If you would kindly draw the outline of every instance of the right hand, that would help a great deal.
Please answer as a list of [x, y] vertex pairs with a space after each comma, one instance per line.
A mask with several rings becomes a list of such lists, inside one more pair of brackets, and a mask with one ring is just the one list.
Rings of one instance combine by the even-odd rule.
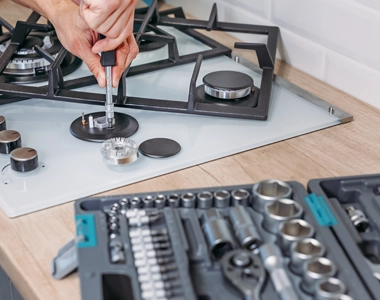
[[95, 53], [106, 51], [114, 50], [133, 35], [134, 15], [134, 10], [138, 0], [72, 0], [79, 5], [80, 15], [89, 27], [99, 33], [104, 35], [106, 39], [100, 40], [94, 44], [92, 51]]
[[[106, 85], [105, 72], [104, 68], [100, 65], [100, 56], [96, 53], [93, 52], [93, 46], [98, 42], [98, 33], [87, 25], [78, 13], [78, 7], [72, 2], [64, 1], [59, 8], [59, 14], [52, 14], [47, 16], [50, 21], [54, 26], [59, 39], [62, 44], [68, 51], [82, 59], [96, 78], [100, 86], [103, 87]], [[133, 34], [117, 46], [116, 51], [116, 61], [117, 65], [113, 68], [113, 86], [116, 87], [123, 72], [137, 55], [138, 53], [138, 48], [133, 36]]]

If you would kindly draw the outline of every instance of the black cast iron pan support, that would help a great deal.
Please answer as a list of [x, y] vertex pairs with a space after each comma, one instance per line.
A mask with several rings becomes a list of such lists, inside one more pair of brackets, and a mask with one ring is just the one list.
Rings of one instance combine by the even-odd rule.
[[64, 88], [64, 82], [63, 77], [62, 70], [60, 66], [67, 52], [67, 50], [66, 49], [62, 47], [58, 54], [56, 58], [55, 58], [49, 53], [38, 46], [33, 47], [37, 53], [42, 57], [46, 59], [51, 65], [49, 66], [48, 75], [48, 95], [50, 96], [54, 96], [56, 91], [60, 88]]
[[34, 12], [30, 16], [26, 22], [18, 21], [15, 28], [12, 31], [12, 37], [10, 43], [0, 58], [0, 73], [2, 73], [5, 68], [12, 57], [18, 50], [20, 46], [24, 41], [29, 32], [33, 29], [40, 31], [45, 32], [52, 30], [51, 26], [44, 24], [37, 24], [36, 22], [40, 17], [40, 15]]
[[[211, 39], [192, 29], [185, 29], [181, 31], [198, 40], [212, 49], [197, 53], [189, 54], [179, 56], [176, 41], [171, 35], [156, 26], [156, 23], [148, 23], [147, 27], [149, 31], [152, 31], [156, 34], [153, 36], [141, 30], [141, 38], [165, 40], [169, 42], [168, 53], [168, 58], [166, 59], [141, 65], [130, 67], [123, 75], [122, 79], [126, 77], [142, 74], [176, 66], [195, 62], [200, 53], [206, 59], [231, 54], [231, 49]], [[6, 83], [0, 82], [0, 105], [22, 100], [29, 98], [38, 98], [41, 91], [47, 89], [47, 87], [40, 87], [39, 92], [34, 95], [30, 93], [29, 89], [14, 84], [14, 90]], [[67, 91], [95, 84], [97, 83], [96, 78], [92, 75], [65, 81], [64, 89], [59, 90], [66, 94]], [[157, 17], [157, 10], [153, 10], [150, 16], [152, 21], [161, 17], [161, 15], [166, 15], [174, 13], [176, 17], [185, 17], [182, 8], [177, 8], [160, 12]], [[126, 102], [126, 91], [125, 80], [122, 80], [119, 87], [116, 102], [121, 104]], [[139, 14], [146, 13], [148, 8], [136, 9], [135, 23], [141, 24], [148, 16]], [[88, 103], [84, 96], [81, 103]], [[55, 97], [51, 100], [62, 100]], [[24, 93], [22, 97], [19, 93], [24, 91]]]
[[[146, 10], [137, 10], [135, 22], [140, 23], [140, 28], [136, 35], [138, 44], [142, 39], [152, 40], [156, 39], [165, 40], [169, 42], [168, 59], [128, 68], [123, 74], [118, 91], [118, 96], [114, 97], [115, 106], [160, 111], [207, 115], [263, 120], [267, 119], [270, 97], [270, 93], [273, 80], [273, 63], [275, 56], [279, 31], [277, 27], [263, 26], [222, 22], [218, 21], [216, 4], [212, 9], [209, 20], [203, 21], [186, 19], [181, 8], [177, 8], [158, 13], [157, 6], [157, 0]], [[263, 70], [263, 76], [261, 89], [256, 89], [255, 94], [260, 93], [257, 106], [253, 107], [224, 106], [207, 103], [199, 102], [195, 90], [196, 80], [198, 76], [202, 59], [232, 54], [230, 49], [196, 31], [198, 29], [268, 35], [267, 45], [259, 44], [236, 44], [237, 48], [243, 48], [257, 51], [260, 65]], [[196, 62], [191, 82], [187, 102], [133, 97], [126, 97], [126, 77], [193, 62]], [[50, 80], [53, 84], [53, 88], [42, 87], [24, 86], [14, 89], [14, 85], [7, 83], [0, 83], [0, 94], [26, 98], [37, 98], [71, 102], [104, 105], [104, 95], [74, 91], [70, 89], [97, 83], [93, 76], [72, 80], [63, 83], [59, 74], [57, 65], [53, 65]], [[174, 26], [186, 34], [200, 41], [212, 49], [186, 55], [179, 55], [175, 38], [164, 32], [158, 26]], [[146, 32], [147, 28], [154, 31], [155, 36]], [[174, 19], [167, 16], [174, 13]], [[143, 18], [139, 13], [146, 12]], [[4, 103], [0, 96], [0, 104]]]
[[0, 34], [1, 36], [4, 32], [3, 31], [3, 27], [11, 33], [12, 33], [14, 29], [12, 25], [10, 25], [7, 21], [0, 17]]

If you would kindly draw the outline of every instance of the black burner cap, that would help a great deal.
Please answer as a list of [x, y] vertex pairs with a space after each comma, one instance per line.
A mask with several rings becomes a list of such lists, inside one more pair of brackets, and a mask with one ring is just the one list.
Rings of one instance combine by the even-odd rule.
[[253, 86], [253, 79], [249, 76], [245, 74], [240, 72], [230, 71], [216, 71], [218, 72], [213, 72], [206, 75], [203, 79], [204, 84], [212, 88], [226, 90], [240, 90], [248, 88]]
[[[88, 124], [86, 125], [82, 125], [82, 117], [78, 117], [77, 119], [73, 121], [70, 127], [70, 131], [72, 135], [79, 139], [86, 141], [93, 142], [102, 142], [109, 139], [116, 137], [129, 137], [133, 135], [138, 129], [139, 125], [136, 119], [129, 115], [123, 113], [115, 112], [114, 114], [115, 122], [115, 126], [113, 129], [109, 129], [89, 128]], [[103, 111], [84, 115], [85, 120], [88, 120], [89, 116], [92, 115], [94, 119], [100, 117], [105, 116], [105, 112]]]
[[170, 139], [164, 138], [152, 138], [154, 139], [147, 140], [140, 144], [139, 149], [140, 153], [146, 156], [153, 158], [165, 158], [173, 156], [180, 152], [181, 148], [181, 147], [178, 142], [175, 141]]
[[30, 36], [26, 37], [24, 42], [22, 43], [21, 48], [27, 49], [31, 49], [35, 46], [37, 45], [41, 47], [43, 46], [43, 41], [40, 37], [34, 36]]

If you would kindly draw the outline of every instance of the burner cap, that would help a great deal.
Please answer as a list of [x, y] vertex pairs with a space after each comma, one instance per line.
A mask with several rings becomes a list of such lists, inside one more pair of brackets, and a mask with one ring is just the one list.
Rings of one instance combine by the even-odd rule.
[[154, 139], [147, 140], [140, 144], [139, 149], [140, 153], [146, 156], [153, 158], [165, 158], [173, 156], [180, 152], [181, 148], [181, 147], [178, 142], [175, 141], [170, 139], [164, 138], [152, 138]]
[[43, 45], [43, 40], [40, 38], [36, 36], [29, 36], [27, 37], [26, 37], [24, 42], [22, 43], [21, 48], [30, 49], [37, 45], [40, 47], [44, 46]]
[[240, 72], [230, 71], [218, 71], [207, 74], [203, 79], [205, 91], [208, 95], [218, 98], [225, 99], [233, 99], [242, 98], [250, 94], [253, 87], [253, 79], [249, 76], [245, 74]]

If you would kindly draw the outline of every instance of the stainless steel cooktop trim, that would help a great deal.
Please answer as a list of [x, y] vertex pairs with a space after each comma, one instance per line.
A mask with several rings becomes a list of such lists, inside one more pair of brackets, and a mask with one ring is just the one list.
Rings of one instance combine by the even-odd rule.
[[[304, 99], [325, 110], [326, 110], [326, 113], [333, 114], [339, 119], [342, 124], [350, 122], [354, 120], [353, 115], [350, 114], [336, 106], [331, 104], [327, 101], [320, 98], [294, 84], [283, 78], [277, 75], [274, 75], [274, 82], [280, 86], [288, 90]], [[260, 74], [262, 73], [260, 67], [251, 61], [233, 52], [232, 51], [231, 57], [233, 60], [239, 63], [257, 73]]]

